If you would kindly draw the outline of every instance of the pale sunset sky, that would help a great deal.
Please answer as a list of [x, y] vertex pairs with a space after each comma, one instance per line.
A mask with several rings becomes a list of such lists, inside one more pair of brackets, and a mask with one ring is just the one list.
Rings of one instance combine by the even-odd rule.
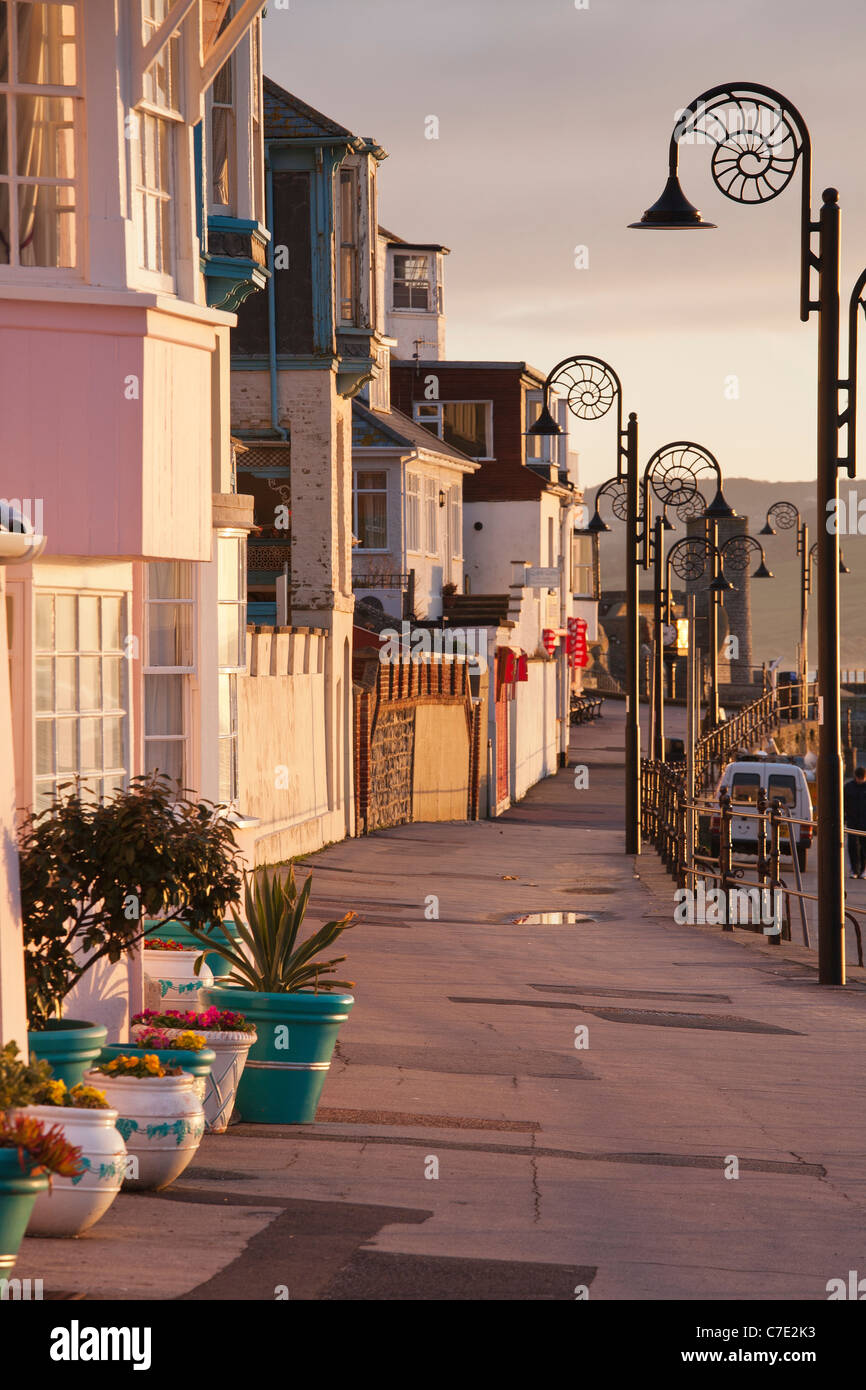
[[[744, 209], [722, 196], [711, 181], [709, 146], [681, 148], [683, 191], [719, 231], [661, 234], [625, 230], [659, 196], [666, 177], [668, 141], [678, 110], [716, 82], [756, 82], [779, 89], [803, 114], [812, 134], [814, 215], [824, 186], [838, 186], [842, 210], [843, 303], [866, 260], [866, 140], [863, 103], [864, 0], [582, 0], [459, 0], [290, 0], [287, 9], [269, 3], [264, 28], [264, 69], [272, 79], [360, 135], [374, 137], [390, 152], [379, 176], [381, 222], [406, 239], [441, 242], [452, 249], [446, 265], [447, 350], [449, 358], [527, 360], [545, 372], [561, 357], [582, 352], [608, 358], [623, 380], [625, 409], [639, 411], [643, 457], [670, 440], [693, 438], [716, 453], [727, 476], [804, 480], [814, 476], [816, 320], [799, 323], [799, 175], [772, 204]], [[575, 423], [571, 447], [580, 453], [580, 480], [589, 487], [613, 472], [613, 427]], [[425, 139], [425, 120], [438, 116], [439, 140]], [[589, 268], [575, 269], [575, 247], [587, 247]]]

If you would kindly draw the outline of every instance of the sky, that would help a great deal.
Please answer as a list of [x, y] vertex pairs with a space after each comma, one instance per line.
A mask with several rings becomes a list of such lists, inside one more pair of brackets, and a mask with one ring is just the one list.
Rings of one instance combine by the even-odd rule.
[[[263, 29], [265, 71], [275, 81], [361, 136], [374, 136], [389, 153], [379, 175], [380, 221], [406, 239], [445, 243], [452, 251], [446, 263], [447, 354], [454, 359], [525, 360], [544, 371], [569, 354], [587, 353], [610, 360], [622, 380], [625, 410], [639, 412], [642, 457], [673, 440], [692, 439], [713, 450], [727, 475], [770, 480], [814, 478], [817, 320], [799, 321], [799, 173], [777, 200], [744, 208], [722, 196], [711, 180], [709, 146], [681, 147], [680, 171], [684, 192], [718, 231], [662, 234], [626, 230], [660, 194], [666, 177], [668, 141], [679, 111], [706, 89], [720, 82], [757, 82], [780, 90], [802, 113], [813, 137], [813, 212], [826, 185], [841, 190], [843, 305], [866, 260], [866, 172], [862, 76], [866, 47], [866, 8], [861, 0], [437, 0], [270, 0]], [[580, 455], [580, 482], [593, 486], [615, 471], [613, 414], [591, 424], [575, 422], [571, 445]], [[431, 116], [438, 117], [438, 139], [426, 138]]]

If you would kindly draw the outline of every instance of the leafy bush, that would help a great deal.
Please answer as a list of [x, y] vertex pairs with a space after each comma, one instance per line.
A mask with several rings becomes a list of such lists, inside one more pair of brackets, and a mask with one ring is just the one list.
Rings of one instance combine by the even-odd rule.
[[38, 1028], [60, 1013], [62, 1002], [84, 974], [102, 959], [114, 962], [145, 935], [147, 918], [159, 917], [162, 923], [182, 918], [186, 924], [204, 925], [224, 915], [229, 903], [237, 901], [241, 886], [237, 847], [231, 828], [212, 803], [179, 795], [180, 788], [163, 774], [133, 778], [128, 788], [100, 805], [74, 791], [25, 821], [19, 839], [28, 1013], [31, 1028]]
[[[240, 942], [247, 948], [247, 954], [242, 951], [222, 922], [218, 920], [208, 934], [188, 924], [188, 930], [211, 951], [215, 951], [233, 967], [226, 980], [257, 992], [280, 993], [354, 988], [354, 982], [326, 979], [346, 957], [342, 956], [314, 964], [314, 958], [329, 947], [343, 931], [351, 926], [356, 914], [350, 911], [341, 919], [328, 922], [299, 946], [296, 942], [308, 904], [312, 885], [311, 873], [299, 893], [291, 865], [287, 879], [283, 880], [263, 869], [245, 877], [245, 897], [246, 923], [231, 909]], [[217, 931], [222, 931], [226, 944], [219, 943]]]
[[27, 1064], [20, 1058], [19, 1047], [12, 1040], [0, 1049], [0, 1112], [37, 1103], [37, 1099], [52, 1082], [52, 1067], [45, 1061], [32, 1060]]

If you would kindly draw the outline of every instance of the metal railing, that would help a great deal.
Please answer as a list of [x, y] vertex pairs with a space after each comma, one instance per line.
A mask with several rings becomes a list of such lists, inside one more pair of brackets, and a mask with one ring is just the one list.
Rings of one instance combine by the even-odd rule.
[[[643, 835], [652, 844], [679, 887], [697, 890], [700, 883], [713, 882], [722, 895], [722, 929], [733, 930], [734, 925], [765, 933], [773, 943], [792, 939], [791, 914], [794, 904], [799, 912], [803, 945], [812, 948], [806, 903], [819, 901], [817, 895], [803, 890], [798, 848], [811, 844], [818, 828], [815, 821], [794, 817], [777, 797], [771, 803], [764, 788], [760, 788], [755, 809], [732, 802], [728, 788], [722, 788], [717, 805], [706, 794], [687, 799], [682, 765], [647, 763], [642, 767]], [[734, 856], [733, 818], [757, 821], [753, 855], [755, 878], [745, 878], [752, 864]], [[853, 925], [859, 966], [864, 964], [860, 917], [866, 915], [865, 909], [846, 908], [845, 918]], [[763, 910], [764, 898], [750, 895], [772, 895], [775, 912], [776, 892], [784, 902], [784, 911], [769, 930]], [[787, 882], [781, 867], [789, 855], [795, 887]], [[688, 846], [689, 810], [693, 811], [696, 844]], [[866, 838], [866, 831], [844, 828], [847, 836]], [[743, 921], [742, 907], [744, 893], [752, 907]], [[757, 901], [758, 913], [750, 911]]]
[[697, 742], [695, 752], [695, 773], [696, 785], [704, 785], [714, 771], [719, 772], [737, 750], [752, 743], [781, 724], [809, 719], [817, 717], [817, 682], [803, 682], [773, 688], [757, 700], [742, 708], [735, 716], [705, 733]]

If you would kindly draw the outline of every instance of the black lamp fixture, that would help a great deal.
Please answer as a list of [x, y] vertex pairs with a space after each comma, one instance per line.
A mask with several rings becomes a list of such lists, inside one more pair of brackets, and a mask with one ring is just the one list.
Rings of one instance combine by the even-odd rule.
[[716, 520], [734, 518], [738, 515], [733, 508], [727, 503], [722, 490], [721, 481], [718, 481], [716, 493], [713, 499], [708, 505], [703, 515], [707, 518]]
[[538, 418], [526, 432], [529, 436], [558, 436], [563, 432], [549, 410], [547, 393], [545, 392], [541, 411]]
[[446, 501], [446, 495], [444, 490], [440, 489], [438, 494], [439, 504], [440, 509], [445, 507]]
[[735, 586], [720, 572], [707, 586], [710, 592], [715, 593], [721, 593], [735, 590]]
[[715, 229], [716, 225], [705, 221], [697, 208], [689, 202], [681, 188], [674, 163], [662, 194], [656, 202], [645, 211], [640, 221], [629, 225], [633, 229], [662, 229], [666, 230]]
[[769, 570], [764, 560], [762, 559], [758, 567], [753, 574], [751, 578], [762, 579], [774, 578], [773, 572]]
[[600, 514], [596, 502], [596, 507], [593, 516], [587, 525], [586, 529], [588, 533], [598, 534], [611, 531], [611, 527], [604, 521]]

